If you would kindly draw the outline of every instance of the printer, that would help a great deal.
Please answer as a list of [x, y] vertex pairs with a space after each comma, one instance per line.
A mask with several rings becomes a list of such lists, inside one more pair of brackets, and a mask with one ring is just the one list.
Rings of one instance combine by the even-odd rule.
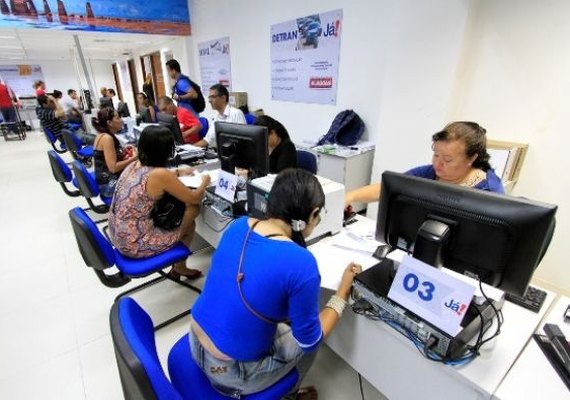
[[[325, 195], [325, 206], [321, 213], [321, 220], [320, 224], [316, 226], [313, 232], [307, 239], [308, 242], [318, 239], [326, 235], [339, 233], [343, 226], [344, 197], [345, 189], [344, 185], [322, 177], [317, 176]], [[267, 176], [251, 180], [247, 185], [247, 206], [248, 214], [255, 218], [264, 219], [266, 215], [269, 193], [277, 175], [267, 175]]]

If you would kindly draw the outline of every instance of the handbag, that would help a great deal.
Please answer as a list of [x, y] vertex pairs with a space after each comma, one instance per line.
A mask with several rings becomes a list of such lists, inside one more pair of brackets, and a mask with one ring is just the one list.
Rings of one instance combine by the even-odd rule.
[[181, 225], [186, 208], [185, 203], [166, 192], [165, 192], [161, 199], [156, 201], [151, 211], [151, 217], [155, 226], [156, 227], [164, 230], [171, 231], [177, 228]]

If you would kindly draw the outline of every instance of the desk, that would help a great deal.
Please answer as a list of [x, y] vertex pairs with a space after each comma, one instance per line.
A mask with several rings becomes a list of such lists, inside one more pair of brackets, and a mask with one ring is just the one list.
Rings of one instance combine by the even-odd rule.
[[[367, 319], [348, 310], [327, 340], [329, 347], [370, 382], [375, 387], [390, 399], [490, 399], [525, 346], [554, 299], [554, 295], [549, 293], [541, 312], [536, 314], [506, 301], [503, 310], [505, 320], [500, 337], [482, 347], [481, 355], [469, 364], [458, 368], [435, 363], [424, 358], [418, 351], [415, 346], [402, 335], [384, 323]], [[323, 282], [330, 282], [336, 278], [337, 271], [345, 266], [345, 260], [340, 260], [333, 254], [320, 252], [316, 254]], [[357, 224], [365, 224], [369, 226], [375, 222], [361, 217]], [[362, 265], [365, 269], [377, 262], [373, 259]], [[326, 301], [332, 292], [322, 294], [322, 302]], [[489, 332], [494, 332], [495, 327], [491, 327]], [[335, 277], [328, 276], [334, 271]]]
[[[503, 400], [520, 399], [570, 399], [570, 392], [560, 378], [533, 338], [531, 338], [524, 350], [496, 392], [494, 398]], [[564, 322], [562, 316], [570, 302], [570, 297], [559, 297], [556, 303], [549, 311], [536, 333], [544, 334], [543, 327], [545, 323], [553, 323], [559, 326], [567, 338], [570, 337], [570, 323]]]

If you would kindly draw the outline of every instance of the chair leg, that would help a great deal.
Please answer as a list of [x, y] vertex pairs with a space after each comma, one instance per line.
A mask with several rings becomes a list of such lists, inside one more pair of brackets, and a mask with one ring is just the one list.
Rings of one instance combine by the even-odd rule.
[[191, 314], [191, 309], [188, 310], [178, 314], [171, 318], [155, 326], [154, 329], [155, 332], [179, 320]]
[[176, 283], [189, 289], [199, 294], [201, 294], [202, 290], [198, 288], [180, 280], [173, 279], [173, 278], [163, 271], [162, 270], [157, 272], [164, 278]]
[[165, 280], [166, 278], [162, 276], [160, 276], [142, 284], [141, 284], [123, 292], [116, 296], [114, 301], [116, 302], [121, 298], [130, 294], [135, 293], [143, 289]]
[[91, 199], [86, 197], [86, 199], [91, 209], [92, 210], [96, 213], [101, 214], [105, 214], [109, 211], [109, 207], [108, 206], [104, 204], [96, 205], [93, 203]]

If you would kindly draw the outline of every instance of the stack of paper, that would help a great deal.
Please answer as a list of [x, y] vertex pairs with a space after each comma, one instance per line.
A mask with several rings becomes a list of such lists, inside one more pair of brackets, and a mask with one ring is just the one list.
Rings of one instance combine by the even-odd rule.
[[200, 147], [194, 146], [190, 144], [183, 144], [185, 145], [180, 145], [176, 146], [176, 152], [178, 156], [182, 159], [186, 159], [203, 157], [204, 155], [205, 149]]
[[189, 175], [181, 176], [179, 179], [185, 186], [191, 188], [195, 188], [199, 187], [202, 183], [202, 176], [209, 175], [211, 179], [211, 183], [210, 186], [213, 186], [217, 184], [219, 170], [211, 170], [209, 171], [196, 172], [194, 175]]

